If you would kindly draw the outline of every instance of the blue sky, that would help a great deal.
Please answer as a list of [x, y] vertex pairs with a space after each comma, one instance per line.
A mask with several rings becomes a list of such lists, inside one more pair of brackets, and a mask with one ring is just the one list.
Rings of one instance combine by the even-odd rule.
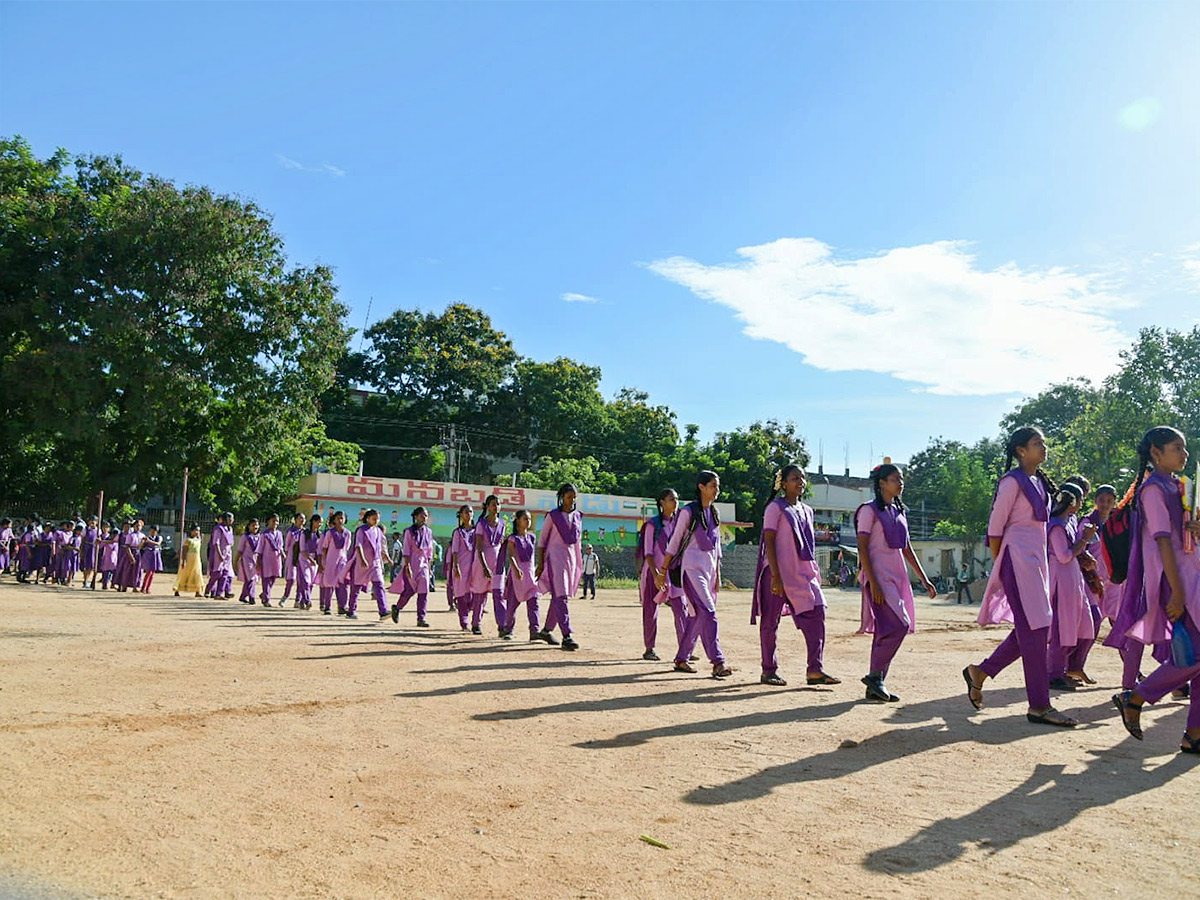
[[[0, 9], [0, 133], [25, 135], [37, 151], [118, 152], [141, 169], [252, 199], [271, 212], [295, 262], [332, 265], [355, 327], [404, 306], [436, 309], [459, 299], [484, 308], [527, 357], [569, 356], [603, 367], [605, 394], [636, 385], [708, 434], [767, 417], [793, 419], [830, 466], [865, 470], [871, 450], [903, 460], [935, 434], [970, 440], [992, 432], [1015, 398], [1069, 374], [1103, 376], [1118, 349], [1144, 325], [1191, 326], [1200, 307], [1200, 3], [1046, 4], [535, 3], [1, 4]], [[696, 353], [712, 360], [711, 375], [696, 377]]]

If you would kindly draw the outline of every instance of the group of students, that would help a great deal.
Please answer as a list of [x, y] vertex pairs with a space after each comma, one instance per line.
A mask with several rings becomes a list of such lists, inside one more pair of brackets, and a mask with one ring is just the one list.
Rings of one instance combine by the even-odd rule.
[[[962, 669], [970, 704], [982, 709], [984, 683], [1020, 658], [1024, 671], [1030, 722], [1067, 728], [1078, 723], [1051, 706], [1050, 693], [1094, 683], [1084, 668], [1105, 617], [1113, 624], [1104, 645], [1118, 649], [1123, 663], [1122, 691], [1112, 699], [1129, 734], [1141, 740], [1140, 710], [1168, 695], [1191, 698], [1182, 752], [1200, 753], [1200, 522], [1191, 519], [1178, 476], [1189, 459], [1184, 436], [1173, 427], [1152, 428], [1138, 445], [1138, 477], [1121, 501], [1111, 484], [1097, 487], [1091, 512], [1082, 512], [1092, 487], [1082, 475], [1056, 486], [1042, 469], [1047, 457], [1046, 439], [1038, 428], [1020, 428], [1009, 437], [1004, 472], [997, 486], [986, 534], [993, 563], [977, 621], [983, 625], [1010, 623], [1014, 629], [987, 659]], [[176, 591], [232, 599], [235, 573], [242, 581], [241, 602], [271, 606], [273, 585], [284, 578], [283, 606], [295, 588], [295, 607], [310, 610], [315, 589], [321, 612], [356, 619], [358, 596], [369, 589], [380, 618], [395, 621], [415, 596], [417, 627], [426, 627], [435, 543], [425, 508], [417, 507], [401, 540], [401, 560], [393, 561], [377, 510], [367, 509], [351, 533], [344, 512], [296, 517], [283, 533], [276, 515], [250, 520], [235, 539], [232, 513], [219, 517], [208, 548], [208, 580], [201, 593], [200, 534], [194, 525], [183, 544]], [[568, 606], [583, 576], [582, 521], [574, 485], [563, 484], [536, 537], [528, 510], [518, 510], [508, 531], [496, 496], [488, 496], [479, 515], [464, 504], [443, 563], [447, 602], [463, 631], [479, 635], [489, 598], [500, 638], [511, 640], [523, 602], [531, 641], [540, 641], [576, 650]], [[694, 498], [684, 506], [672, 488], [657, 496], [658, 513], [640, 531], [637, 546], [645, 660], [655, 660], [659, 608], [671, 609], [677, 642], [673, 670], [694, 674], [699, 642], [717, 679], [733, 674], [720, 643], [716, 605], [722, 582], [718, 474], [704, 470], [697, 475]], [[840, 684], [824, 665], [826, 603], [816, 560], [813, 510], [802, 501], [807, 479], [800, 465], [787, 465], [776, 474], [765, 507], [749, 623], [759, 625], [762, 684], [787, 685], [779, 673], [777, 630], [785, 614], [792, 618], [807, 644], [805, 681], [812, 686]], [[937, 593], [910, 544], [901, 469], [886, 463], [870, 472], [874, 498], [855, 511], [863, 631], [874, 635], [863, 681], [868, 701], [896, 702], [885, 682], [894, 658], [916, 623], [912, 574], [932, 599]], [[95, 519], [44, 529], [31, 517], [18, 537], [7, 520], [0, 521], [0, 559], [24, 581], [70, 583], [77, 571], [108, 588], [149, 591], [154, 572], [161, 570], [161, 539], [139, 520], [97, 528]], [[1127, 535], [1128, 559], [1113, 557], [1108, 540], [1118, 524]], [[1160, 666], [1146, 678], [1140, 670], [1147, 645]], [[538, 600], [545, 595], [550, 603], [543, 623]]]
[[[240, 602], [272, 606], [272, 588], [281, 577], [286, 584], [278, 605], [285, 605], [295, 587], [295, 608], [310, 609], [315, 588], [321, 613], [332, 616], [335, 603], [338, 615], [357, 620], [359, 594], [368, 589], [381, 618], [399, 622], [400, 614], [415, 596], [417, 627], [428, 627], [428, 598], [434, 583], [435, 541], [424, 506], [412, 511], [412, 524], [402, 535], [399, 560], [393, 559], [376, 509], [367, 509], [352, 532], [347, 528], [345, 512], [333, 511], [326, 526], [322, 515], [295, 514], [291, 528], [281, 533], [277, 515], [248, 519], [240, 536], [234, 537], [232, 513], [221, 514], [209, 541], [209, 577], [203, 596], [232, 598], [235, 574], [242, 582]], [[499, 515], [499, 498], [489, 495], [477, 519], [471, 506], [462, 505], [443, 568], [449, 609], [456, 611], [461, 630], [481, 635], [483, 616], [490, 598], [500, 638], [511, 639], [520, 605], [525, 602], [531, 639], [561, 645], [552, 632], [559, 630], [563, 650], [577, 650], [570, 623], [568, 600], [580, 585], [582, 516], [575, 506], [577, 491], [572, 484], [559, 489], [557, 508], [547, 515], [539, 538], [529, 532], [533, 520], [526, 509], [515, 514], [511, 533]], [[550, 607], [544, 624], [540, 621], [539, 596], [549, 595]], [[388, 584], [385, 570], [395, 573]], [[389, 607], [388, 594], [398, 595]]]
[[[984, 683], [1020, 658], [1024, 670], [1029, 722], [1072, 728], [1078, 723], [1051, 706], [1050, 689], [1071, 690], [1092, 682], [1083, 668], [1104, 617], [1113, 623], [1104, 645], [1119, 650], [1123, 665], [1122, 691], [1111, 698], [1129, 734], [1141, 740], [1141, 709], [1169, 695], [1189, 699], [1189, 710], [1180, 750], [1200, 754], [1200, 629], [1200, 555], [1195, 551], [1200, 522], [1189, 519], [1178, 474], [1189, 460], [1185, 436], [1173, 427], [1161, 426], [1149, 430], [1138, 445], [1137, 479], [1120, 502], [1115, 488], [1106, 484], [1096, 489], [1095, 508], [1085, 517], [1081, 508], [1091, 488], [1086, 479], [1076, 475], [1057, 487], [1041, 469], [1047, 457], [1046, 439], [1038, 428], [1020, 428], [1008, 438], [1006, 472], [999, 482], [989, 521], [988, 540], [995, 563], [980, 607], [980, 624], [1013, 623], [1014, 629], [987, 659], [962, 669], [971, 706], [982, 709]], [[1112, 557], [1107, 540], [1117, 521], [1128, 538], [1127, 559]], [[1161, 665], [1147, 677], [1140, 672], [1146, 646]], [[1126, 574], [1122, 584], [1113, 570]]]
[[9, 518], [0, 519], [0, 571], [14, 574], [18, 583], [47, 584], [74, 587], [77, 575], [81, 578], [81, 587], [93, 590], [99, 589], [149, 593], [155, 573], [163, 570], [162, 541], [156, 526], [147, 527], [142, 519], [125, 520], [119, 532], [111, 520], [100, 524], [95, 516], [82, 520], [65, 520], [57, 528], [51, 523], [43, 523], [38, 515], [29, 515], [18, 533]]
[[[645, 524], [639, 538], [640, 592], [643, 610], [644, 659], [656, 660], [657, 619], [659, 606], [669, 606], [674, 618], [678, 647], [673, 663], [675, 671], [694, 673], [696, 641], [701, 643], [716, 679], [733, 674], [720, 645], [716, 603], [721, 581], [720, 566], [719, 515], [713, 503], [720, 490], [718, 474], [706, 470], [698, 475], [695, 500], [680, 508], [677, 492], [665, 489], [657, 499], [659, 513]], [[754, 582], [750, 623], [760, 627], [761, 683], [779, 687], [788, 683], [779, 673], [777, 631], [785, 613], [804, 635], [807, 652], [805, 678], [808, 685], [837, 685], [842, 681], [825, 670], [826, 604], [817, 562], [813, 510], [801, 500], [807, 485], [804, 469], [789, 464], [776, 473], [764, 510], [759, 554]], [[886, 687], [885, 678], [904, 637], [915, 627], [914, 596], [906, 567], [910, 565], [931, 597], [937, 594], [912, 550], [902, 501], [903, 477], [898, 467], [885, 463], [870, 474], [876, 499], [859, 507], [856, 517], [863, 594], [863, 630], [874, 634], [867, 674], [861, 679], [868, 701], [898, 701]]]

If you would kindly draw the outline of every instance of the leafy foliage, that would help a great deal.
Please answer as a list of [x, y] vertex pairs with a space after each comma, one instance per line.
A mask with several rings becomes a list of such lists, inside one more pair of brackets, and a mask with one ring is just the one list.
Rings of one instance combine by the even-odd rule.
[[70, 157], [63, 151], [40, 161], [20, 138], [0, 140], [0, 379], [19, 388], [0, 392], [0, 441], [8, 450], [0, 459], [0, 496], [80, 499], [100, 489], [117, 501], [176, 490], [187, 465], [195, 496], [241, 507], [275, 504], [294, 492], [296, 481], [314, 462], [335, 469], [353, 464], [357, 448], [328, 440], [318, 416], [318, 397], [329, 386], [348, 337], [329, 269], [288, 267], [282, 244], [267, 215], [251, 203], [142, 174], [115, 157]]

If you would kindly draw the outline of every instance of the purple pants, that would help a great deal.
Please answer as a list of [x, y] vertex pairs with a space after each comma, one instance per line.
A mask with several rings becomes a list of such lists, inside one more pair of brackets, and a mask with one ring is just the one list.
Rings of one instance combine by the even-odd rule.
[[[1168, 694], [1190, 683], [1189, 710], [1186, 725], [1188, 729], [1200, 728], [1200, 661], [1188, 668], [1177, 667], [1169, 660], [1163, 663], [1137, 686], [1136, 691], [1146, 703], [1153, 704]], [[1200, 647], [1200, 630], [1191, 621], [1189, 616], [1177, 623], [1173, 627], [1185, 627], [1191, 637], [1194, 646]]]
[[[369, 586], [373, 599], [375, 599], [380, 617], [389, 616], [390, 610], [386, 600], [386, 592], [382, 581], [372, 581]], [[355, 584], [351, 586], [347, 603], [347, 613], [356, 613], [358, 596], [364, 586]]]
[[244, 600], [248, 599], [253, 602], [256, 583], [257, 583], [257, 577], [244, 581], [242, 590], [239, 599]]
[[[287, 601], [296, 582], [296, 578], [288, 578], [285, 582], [285, 589], [281, 599], [281, 603]], [[299, 589], [297, 589], [297, 602], [299, 602]]]
[[[1078, 642], [1073, 651], [1068, 655], [1067, 666], [1067, 671], [1078, 672], [1083, 672], [1091, 650], [1095, 643], [1095, 638]], [[1103, 618], [1101, 611], [1095, 603], [1090, 603], [1089, 606], [1094, 628], [1094, 635], [1099, 636], [1099, 628]]]
[[471, 602], [472, 619], [471, 622], [472, 628], [480, 627], [489, 594], [485, 592], [470, 594]]
[[874, 617], [874, 632], [870, 657], [870, 672], [886, 679], [891, 663], [908, 633], [908, 627], [888, 604], [872, 606]]
[[[643, 600], [643, 633], [645, 649], [651, 650], [655, 649], [657, 634], [657, 622], [660, 604], [651, 601]], [[664, 605], [669, 606], [673, 613], [677, 643], [682, 643], [687, 630], [687, 619], [682, 598], [670, 598]]]
[[469, 593], [455, 599], [460, 626], [465, 631], [468, 627], [468, 613], [471, 618], [470, 628], [479, 627], [481, 620], [484, 599], [487, 595], [477, 595], [482, 598], [477, 605], [474, 598], [477, 596]]
[[319, 594], [319, 603], [322, 610], [331, 610], [332, 606], [332, 599], [336, 592], [338, 611], [343, 613], [346, 608], [348, 589], [344, 583], [334, 588], [333, 587], [321, 586]]
[[552, 598], [546, 622], [545, 631], [552, 631], [555, 627], [559, 628], [564, 638], [569, 637], [572, 632], [569, 617], [568, 597]]
[[1000, 577], [1014, 616], [1014, 629], [987, 659], [980, 665], [980, 669], [990, 677], [994, 678], [1006, 667], [1021, 657], [1023, 664], [1028, 702], [1032, 709], [1044, 709], [1050, 707], [1049, 692], [1049, 677], [1047, 671], [1049, 636], [1049, 627], [1033, 630], [1029, 626], [1020, 601], [1020, 594], [1006, 551], [1001, 567]]
[[[525, 602], [527, 609], [527, 616], [531, 636], [537, 633], [540, 629], [539, 602], [536, 596]], [[514, 600], [511, 605], [505, 606], [506, 620], [504, 624], [505, 631], [510, 632], [514, 629], [520, 602]]]
[[415, 595], [417, 599], [416, 608], [418, 622], [422, 622], [426, 620], [427, 610], [428, 592], [424, 592], [418, 593], [406, 587], [403, 592], [399, 595], [396, 605], [399, 609], [404, 609], [411, 598]]
[[[777, 630], [782, 617], [786, 598], [772, 593], [768, 590], [762, 600], [759, 622], [762, 673], [768, 675], [776, 673], [778, 669], [777, 648]], [[807, 650], [807, 672], [823, 672], [823, 651], [825, 639], [825, 608], [821, 606], [793, 616], [796, 626], [804, 634]], [[694, 647], [694, 640], [688, 650], [688, 656]], [[686, 657], [681, 646], [680, 656]]]
[[264, 605], [269, 604], [271, 597], [271, 590], [278, 576], [261, 576], [262, 588], [260, 596]]
[[[300, 569], [296, 580], [296, 602], [297, 606], [303, 605], [311, 607], [312, 580], [311, 576], [306, 569]], [[284, 599], [286, 599], [287, 594], [285, 589]]]
[[685, 595], [690, 601], [696, 613], [689, 617], [685, 634], [680, 644], [675, 662], [679, 663], [686, 662], [692, 654], [698, 639], [702, 642], [709, 661], [714, 665], [722, 665], [726, 662], [720, 646], [718, 626], [715, 609], [709, 611], [701, 600], [698, 593], [685, 571], [682, 581]]
[[495, 589], [492, 591], [493, 609], [493, 615], [499, 630], [503, 630], [508, 617], [502, 589]]

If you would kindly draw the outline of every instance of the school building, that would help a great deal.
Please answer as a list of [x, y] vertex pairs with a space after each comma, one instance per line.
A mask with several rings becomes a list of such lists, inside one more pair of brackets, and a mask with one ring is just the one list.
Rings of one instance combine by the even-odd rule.
[[[457, 511], [464, 504], [471, 506], [477, 518], [487, 496], [494, 494], [500, 499], [502, 518], [508, 521], [518, 509], [526, 509], [533, 519], [533, 530], [540, 530], [544, 515], [557, 507], [556, 493], [552, 491], [513, 487], [490, 486], [320, 473], [302, 479], [297, 497], [290, 505], [307, 516], [317, 512], [327, 520], [331, 511], [340, 510], [345, 513], [351, 528], [367, 509], [374, 508], [380, 512], [380, 525], [388, 532], [399, 531], [411, 524], [411, 511], [422, 505], [429, 513], [429, 524], [437, 538], [448, 542], [457, 523]], [[577, 497], [577, 507], [583, 514], [583, 541], [599, 547], [634, 547], [642, 522], [658, 513], [654, 499], [583, 493]], [[749, 523], [736, 522], [733, 504], [718, 502], [723, 543], [732, 544], [736, 528], [748, 527]]]

